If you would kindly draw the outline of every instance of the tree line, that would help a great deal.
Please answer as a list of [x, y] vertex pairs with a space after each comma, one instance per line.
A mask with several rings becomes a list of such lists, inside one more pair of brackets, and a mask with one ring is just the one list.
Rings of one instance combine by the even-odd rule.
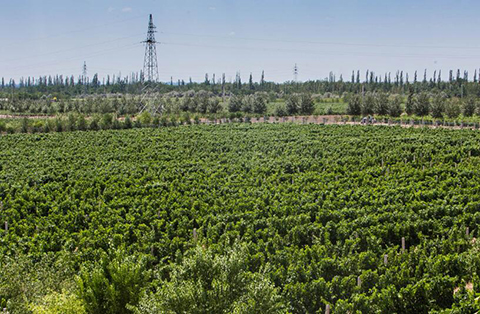
[[[371, 115], [375, 114], [382, 115], [388, 115], [394, 117], [399, 117], [404, 111], [407, 115], [426, 116], [431, 115], [431, 117], [436, 119], [449, 118], [456, 118], [462, 115], [465, 117], [471, 117], [476, 114], [480, 114], [480, 102], [478, 98], [472, 96], [464, 98], [450, 97], [445, 93], [432, 94], [425, 92], [415, 94], [412, 92], [407, 95], [406, 99], [399, 95], [391, 95], [387, 93], [380, 92], [376, 93], [368, 92], [363, 95], [357, 94], [350, 95], [348, 99], [347, 114], [352, 115]], [[403, 108], [402, 103], [405, 103]]]
[[21, 78], [17, 83], [14, 79], [1, 78], [0, 89], [0, 98], [29, 99], [39, 99], [44, 95], [51, 94], [58, 98], [70, 98], [82, 95], [105, 94], [117, 93], [138, 95], [143, 93], [146, 84], [159, 93], [178, 92], [206, 90], [218, 96], [224, 96], [231, 93], [246, 95], [260, 91], [290, 94], [303, 92], [312, 93], [332, 93], [339, 95], [346, 93], [359, 93], [369, 91], [379, 91], [403, 94], [407, 94], [411, 91], [416, 93], [424, 91], [435, 92], [442, 91], [450, 96], [463, 97], [470, 95], [480, 96], [480, 71], [475, 70], [472, 76], [469, 71], [457, 69], [448, 71], [448, 79], [443, 79], [442, 72], [438, 71], [429, 72], [425, 69], [422, 74], [415, 71], [413, 75], [400, 70], [395, 73], [389, 73], [379, 74], [369, 70], [364, 72], [352, 71], [351, 78], [345, 79], [341, 74], [338, 78], [332, 71], [327, 78], [302, 82], [290, 81], [279, 83], [266, 80], [264, 71], [256, 81], [251, 73], [247, 81], [242, 81], [240, 73], [236, 74], [235, 80], [227, 81], [224, 73], [220, 78], [206, 73], [204, 82], [195, 82], [190, 78], [186, 80], [171, 78], [170, 82], [144, 82], [140, 73], [132, 73], [127, 76], [109, 75], [101, 80], [96, 73], [92, 78], [80, 76], [76, 77], [59, 75]]

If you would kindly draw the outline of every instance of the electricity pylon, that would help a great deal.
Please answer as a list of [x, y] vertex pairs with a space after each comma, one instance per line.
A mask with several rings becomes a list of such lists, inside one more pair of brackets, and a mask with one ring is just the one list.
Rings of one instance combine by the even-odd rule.
[[157, 42], [155, 38], [156, 28], [153, 22], [153, 17], [151, 13], [149, 17], [149, 22], [146, 40], [142, 42], [146, 44], [142, 77], [144, 85], [142, 89], [142, 95], [140, 100], [139, 109], [140, 113], [148, 109], [153, 114], [160, 113], [163, 108], [160, 101], [156, 104], [155, 104], [153, 95], [155, 86], [159, 79], [158, 64], [156, 49]]

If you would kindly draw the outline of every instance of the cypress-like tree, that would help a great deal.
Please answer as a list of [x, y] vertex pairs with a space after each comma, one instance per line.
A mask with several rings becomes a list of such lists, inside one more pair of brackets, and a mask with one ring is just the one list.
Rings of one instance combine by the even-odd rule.
[[414, 100], [413, 98], [414, 96], [412, 91], [410, 91], [407, 97], [407, 100], [405, 108], [406, 113], [409, 115], [413, 114], [414, 110]]

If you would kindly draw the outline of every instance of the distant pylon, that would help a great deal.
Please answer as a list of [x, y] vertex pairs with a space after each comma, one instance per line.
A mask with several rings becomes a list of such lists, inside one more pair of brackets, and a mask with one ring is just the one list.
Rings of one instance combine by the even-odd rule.
[[149, 19], [149, 23], [147, 35], [147, 39], [142, 43], [146, 43], [143, 72], [144, 78], [147, 82], [157, 82], [159, 74], [158, 71], [158, 66], [156, 50], [156, 43], [155, 36], [156, 28], [153, 23], [153, 18], [151, 13]]
[[87, 74], [87, 68], [86, 61], [84, 61], [83, 69], [82, 74], [82, 83], [84, 87], [84, 94], [87, 94], [88, 89], [87, 88], [88, 81]]
[[298, 68], [297, 64], [295, 64], [294, 69], [294, 81], [297, 82], [298, 78]]
[[83, 69], [82, 74], [82, 82], [85, 86], [87, 83], [87, 68], [86, 61], [84, 61]]

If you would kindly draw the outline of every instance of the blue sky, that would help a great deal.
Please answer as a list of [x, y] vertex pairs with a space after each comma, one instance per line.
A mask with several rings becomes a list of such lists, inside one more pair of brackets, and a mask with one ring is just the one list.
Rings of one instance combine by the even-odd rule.
[[85, 0], [81, 1], [63, 0], [1, 0], [0, 13], [0, 77], [12, 78], [56, 74], [80, 76], [83, 62], [87, 62], [89, 77], [96, 73], [102, 77], [108, 74], [125, 74], [140, 70], [143, 64], [144, 48], [140, 42], [144, 40], [148, 22], [148, 14], [152, 13], [157, 29], [159, 71], [161, 81], [180, 79], [202, 81], [206, 72], [220, 77], [225, 72], [227, 80], [235, 78], [235, 72], [240, 71], [243, 80], [247, 80], [251, 72], [257, 81], [264, 69], [267, 80], [284, 81], [293, 79], [293, 67], [296, 62], [299, 68], [299, 80], [320, 79], [327, 77], [330, 71], [349, 80], [352, 70], [370, 70], [380, 74], [402, 70], [422, 73], [425, 68], [430, 75], [434, 70], [441, 70], [445, 80], [449, 69], [466, 69], [473, 75], [475, 68], [480, 68], [480, 47], [478, 29], [480, 22], [480, 1], [468, 0], [299, 0], [241, 0], [208, 1], [196, 0]]

